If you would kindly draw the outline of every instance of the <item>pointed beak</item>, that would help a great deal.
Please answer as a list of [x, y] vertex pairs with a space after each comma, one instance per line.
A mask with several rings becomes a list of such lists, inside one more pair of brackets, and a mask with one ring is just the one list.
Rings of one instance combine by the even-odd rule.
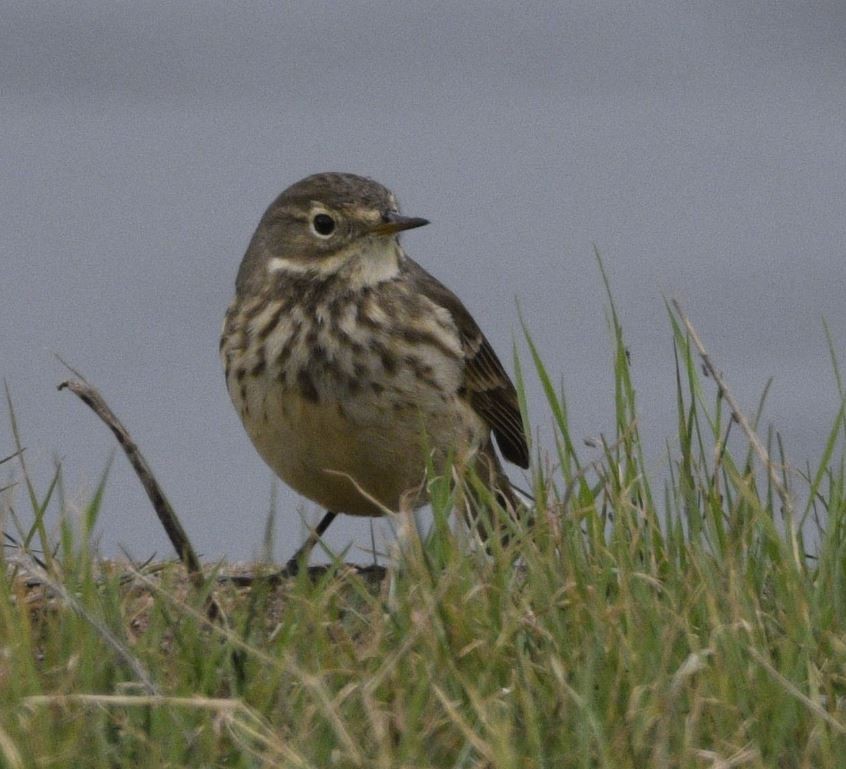
[[398, 232], [423, 226], [429, 224], [429, 220], [417, 217], [407, 217], [391, 211], [382, 214], [382, 221], [370, 229], [371, 233], [379, 235], [390, 235]]

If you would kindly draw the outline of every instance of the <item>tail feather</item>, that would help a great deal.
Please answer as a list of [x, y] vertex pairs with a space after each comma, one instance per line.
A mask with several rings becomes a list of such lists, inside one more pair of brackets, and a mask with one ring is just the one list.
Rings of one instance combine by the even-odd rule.
[[[498, 506], [512, 522], [524, 519], [528, 513], [526, 506], [516, 495], [490, 440], [489, 440], [476, 457], [474, 469], [479, 478], [493, 494]], [[496, 536], [502, 545], [507, 544], [510, 534], [509, 520], [503, 519], [501, 512], [490, 507], [480, 495], [470, 491], [464, 506], [467, 520], [478, 532], [483, 541], [487, 543], [491, 536]]]

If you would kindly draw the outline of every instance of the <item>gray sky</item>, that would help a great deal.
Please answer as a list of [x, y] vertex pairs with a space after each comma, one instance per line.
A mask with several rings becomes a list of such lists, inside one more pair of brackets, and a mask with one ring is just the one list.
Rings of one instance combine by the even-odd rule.
[[[650, 460], [659, 473], [664, 439], [674, 435], [673, 354], [663, 296], [681, 299], [739, 400], [751, 413], [768, 378], [774, 377], [767, 416], [778, 426], [797, 465], [819, 454], [839, 404], [821, 321], [826, 317], [841, 352], [846, 341], [846, 216], [846, 6], [841, 2], [572, 2], [354, 3], [100, 2], [3, 2], [0, 35], [0, 260], [0, 372], [10, 387], [31, 466], [43, 490], [57, 456], [72, 500], [82, 503], [93, 489], [115, 444], [86, 407], [54, 387], [66, 374], [52, 355], [57, 352], [98, 386], [143, 449], [199, 550], [209, 557], [245, 558], [259, 554], [272, 477], [250, 445], [229, 402], [217, 356], [217, 337], [238, 264], [259, 216], [278, 192], [307, 173], [336, 169], [369, 175], [396, 191], [405, 212], [433, 222], [403, 239], [408, 252], [461, 296], [506, 362], [519, 331], [516, 299], [551, 371], [562, 377], [577, 437], [612, 432], [613, 386], [602, 286], [592, 251], [594, 242], [604, 255], [631, 351]], [[123, 456], [114, 462], [99, 529], [106, 553], [122, 542], [138, 557], [171, 551]], [[288, 557], [302, 537], [297, 509], [316, 514], [315, 507], [280, 487], [276, 558]], [[333, 527], [332, 545], [370, 544], [367, 523], [348, 520]], [[550, 418], [534, 379], [529, 394], [533, 422], [548, 441]], [[0, 421], [0, 457], [14, 449], [5, 413]], [[28, 508], [19, 492], [15, 509]]]

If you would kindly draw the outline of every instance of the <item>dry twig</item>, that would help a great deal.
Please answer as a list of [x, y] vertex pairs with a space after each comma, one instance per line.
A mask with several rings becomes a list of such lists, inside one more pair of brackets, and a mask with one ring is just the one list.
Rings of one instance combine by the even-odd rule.
[[[187, 569], [192, 583], [197, 590], [204, 590], [205, 582], [200, 561], [174, 511], [135, 442], [96, 388], [91, 385], [75, 370], [71, 369], [80, 378], [65, 381], [58, 386], [58, 390], [67, 389], [76, 395], [108, 426], [119, 442], [143, 486], [163, 527], [181, 560]], [[218, 619], [221, 615], [221, 611], [213, 596], [207, 598], [206, 610], [210, 619]]]

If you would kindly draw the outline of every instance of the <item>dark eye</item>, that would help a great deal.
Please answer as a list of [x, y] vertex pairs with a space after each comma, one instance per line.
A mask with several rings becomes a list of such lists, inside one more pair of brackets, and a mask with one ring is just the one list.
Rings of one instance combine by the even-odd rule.
[[315, 233], [321, 237], [325, 238], [331, 236], [336, 226], [335, 220], [330, 215], [323, 213], [319, 213], [314, 216], [312, 220], [312, 227]]

